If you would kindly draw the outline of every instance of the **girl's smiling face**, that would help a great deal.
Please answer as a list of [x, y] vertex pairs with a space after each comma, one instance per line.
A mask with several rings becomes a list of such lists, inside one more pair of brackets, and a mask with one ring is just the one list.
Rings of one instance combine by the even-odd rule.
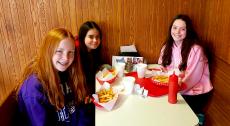
[[74, 59], [75, 48], [74, 41], [74, 40], [70, 38], [66, 38], [62, 40], [59, 44], [59, 45], [54, 52], [52, 59], [52, 62], [55, 69], [59, 71], [64, 72], [72, 63]]
[[183, 20], [179, 19], [178, 19], [176, 20], [175, 20], [171, 28], [171, 35], [174, 41], [177, 42], [183, 42], [183, 41], [185, 38], [187, 33], [186, 24]]
[[90, 29], [87, 33], [85, 37], [85, 44], [87, 48], [88, 52], [89, 52], [94, 49], [96, 49], [100, 44], [101, 39], [100, 41], [100, 35], [98, 30], [94, 28], [95, 29]]

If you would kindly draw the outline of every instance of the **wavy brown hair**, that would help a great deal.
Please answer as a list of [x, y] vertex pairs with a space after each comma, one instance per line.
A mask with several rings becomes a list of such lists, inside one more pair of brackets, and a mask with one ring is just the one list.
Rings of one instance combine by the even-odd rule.
[[[74, 40], [72, 33], [63, 28], [57, 28], [48, 32], [48, 33], [44, 38], [41, 46], [37, 56], [27, 65], [20, 81], [20, 86], [30, 75], [35, 74], [41, 83], [42, 85], [44, 94], [48, 97], [49, 102], [58, 109], [60, 109], [64, 107], [64, 96], [61, 90], [60, 83], [60, 78], [58, 74], [58, 71], [53, 67], [52, 60], [53, 55], [59, 44], [61, 40], [65, 39], [66, 38], [70, 38]], [[66, 71], [68, 74], [68, 83], [75, 96], [75, 100], [76, 104], [79, 104], [83, 99], [86, 96], [85, 81], [84, 75], [82, 71], [82, 68], [80, 60], [79, 49], [75, 47], [75, 51], [74, 58], [73, 62]]]
[[174, 41], [171, 35], [171, 29], [174, 22], [179, 19], [184, 21], [186, 25], [187, 34], [186, 35], [185, 39], [183, 40], [181, 52], [182, 60], [181, 64], [179, 65], [179, 69], [182, 71], [186, 69], [187, 65], [187, 62], [190, 51], [193, 45], [197, 44], [198, 45], [202, 46], [200, 42], [197, 34], [193, 27], [191, 19], [186, 15], [180, 14], [173, 19], [168, 30], [168, 35], [166, 41], [164, 43], [165, 46], [162, 58], [162, 65], [165, 67], [171, 64], [172, 50], [173, 45]]

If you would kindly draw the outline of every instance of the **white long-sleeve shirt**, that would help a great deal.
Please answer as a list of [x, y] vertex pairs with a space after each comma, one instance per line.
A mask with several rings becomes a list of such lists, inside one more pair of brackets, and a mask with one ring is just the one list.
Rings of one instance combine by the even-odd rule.
[[[194, 45], [191, 49], [191, 50], [188, 57], [187, 66], [186, 70], [184, 71], [185, 75], [181, 82], [185, 83], [187, 86], [187, 88], [181, 92], [184, 95], [195, 95], [207, 93], [213, 89], [213, 87], [210, 80], [210, 74], [209, 70], [208, 61], [204, 54], [204, 53], [202, 49], [199, 45]], [[182, 44], [178, 45], [174, 44], [172, 50], [172, 61], [170, 65], [166, 67], [168, 71], [169, 70], [178, 69], [180, 64], [182, 60], [181, 53], [181, 48]], [[161, 50], [161, 53], [158, 61], [158, 65], [162, 63], [162, 59], [164, 48], [164, 46]]]

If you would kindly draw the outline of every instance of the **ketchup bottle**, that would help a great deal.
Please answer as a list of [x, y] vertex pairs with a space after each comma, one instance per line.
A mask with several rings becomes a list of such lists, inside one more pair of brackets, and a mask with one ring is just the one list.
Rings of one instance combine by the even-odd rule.
[[172, 75], [169, 76], [169, 85], [168, 98], [168, 102], [172, 104], [173, 104], [177, 103], [177, 99], [178, 85], [178, 77], [175, 73], [175, 70]]

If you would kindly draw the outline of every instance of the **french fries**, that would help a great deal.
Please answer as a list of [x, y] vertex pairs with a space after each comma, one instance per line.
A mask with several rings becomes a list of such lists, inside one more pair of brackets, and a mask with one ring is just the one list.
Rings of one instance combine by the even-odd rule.
[[96, 94], [98, 94], [99, 102], [101, 103], [105, 103], [111, 100], [112, 100], [115, 95], [112, 89], [112, 88], [108, 89], [102, 89]]
[[164, 83], [168, 83], [169, 77], [167, 76], [161, 75], [157, 75], [159, 76], [154, 76], [153, 79], [159, 82]]

